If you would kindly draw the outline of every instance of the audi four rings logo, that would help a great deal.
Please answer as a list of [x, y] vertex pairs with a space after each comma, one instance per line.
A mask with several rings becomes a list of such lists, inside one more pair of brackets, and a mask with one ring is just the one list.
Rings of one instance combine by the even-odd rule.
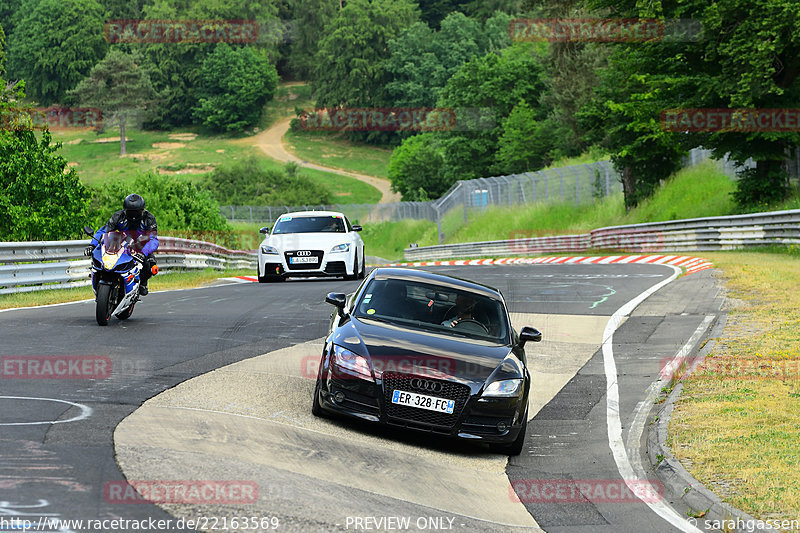
[[419, 390], [423, 390], [431, 392], [441, 392], [443, 387], [441, 383], [435, 381], [425, 380], [417, 378], [413, 378], [410, 382], [411, 387]]
[[309, 256], [311, 255], [311, 251], [299, 251], [295, 253], [298, 256]]

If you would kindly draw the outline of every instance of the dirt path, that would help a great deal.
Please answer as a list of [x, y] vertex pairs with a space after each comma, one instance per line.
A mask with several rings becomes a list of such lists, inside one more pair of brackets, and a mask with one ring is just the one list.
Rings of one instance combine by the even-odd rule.
[[329, 172], [355, 178], [377, 188], [381, 193], [380, 203], [400, 202], [400, 195], [391, 191], [389, 180], [343, 170], [327, 167], [304, 161], [288, 151], [283, 141], [283, 136], [289, 129], [291, 117], [287, 117], [279, 121], [267, 130], [247, 139], [248, 143], [259, 147], [267, 156], [282, 162], [294, 161], [306, 168]]

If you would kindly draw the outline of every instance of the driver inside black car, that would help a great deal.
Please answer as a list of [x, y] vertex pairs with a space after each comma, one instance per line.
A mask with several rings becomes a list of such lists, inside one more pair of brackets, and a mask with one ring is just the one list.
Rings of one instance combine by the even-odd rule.
[[457, 294], [455, 304], [446, 314], [447, 318], [440, 324], [451, 328], [468, 329], [476, 333], [484, 334], [488, 333], [488, 329], [484, 322], [475, 317], [476, 300], [464, 294]]

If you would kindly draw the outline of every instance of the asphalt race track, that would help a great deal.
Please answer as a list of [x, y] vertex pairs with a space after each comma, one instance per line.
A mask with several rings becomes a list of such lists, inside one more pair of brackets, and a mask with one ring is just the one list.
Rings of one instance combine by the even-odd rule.
[[[0, 531], [19, 531], [2, 523], [2, 519], [174, 520], [170, 531], [194, 529], [174, 527], [176, 518], [206, 518], [200, 530], [238, 530], [222, 520], [240, 516], [273, 519], [278, 531], [665, 531], [694, 531], [684, 519], [687, 509], [670, 505], [670, 494], [644, 501], [619, 494], [625, 480], [649, 478], [642, 450], [652, 400], [647, 391], [666, 361], [700, 343], [722, 311], [711, 269], [675, 279], [675, 269], [662, 265], [616, 264], [612, 265], [521, 265], [429, 267], [498, 287], [504, 292], [515, 326], [532, 325], [542, 330], [545, 341], [527, 346], [533, 381], [526, 450], [512, 460], [483, 448], [311, 417], [310, 401], [313, 384], [309, 363], [319, 355], [332, 308], [322, 301], [326, 292], [353, 290], [358, 282], [300, 280], [277, 284], [225, 283], [200, 289], [151, 293], [137, 307], [131, 320], [96, 326], [93, 301], [0, 313], [0, 525]], [[232, 480], [257, 489], [254, 501], [153, 504], [126, 500], [113, 490], [130, 481], [189, 480]], [[41, 375], [18, 376], [4, 362], [23, 356], [78, 356], [98, 364], [95, 379], [43, 379]], [[667, 283], [630, 313], [617, 311], [659, 283]], [[590, 488], [596, 497], [551, 492], [572, 483]], [[100, 531], [63, 525], [38, 531]]]

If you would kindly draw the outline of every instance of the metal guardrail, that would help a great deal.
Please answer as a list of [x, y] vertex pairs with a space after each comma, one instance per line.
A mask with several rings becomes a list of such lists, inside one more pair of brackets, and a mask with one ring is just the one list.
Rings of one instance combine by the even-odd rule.
[[406, 261], [421, 261], [472, 257], [530, 255], [561, 252], [578, 253], [602, 250], [617, 250], [640, 253], [728, 250], [767, 245], [800, 245], [800, 209], [752, 214], [701, 218], [601, 228], [586, 234], [546, 237], [520, 237], [524, 232], [516, 231], [514, 237], [503, 240], [409, 248], [404, 251]]
[[[83, 251], [91, 242], [87, 240], [20, 242], [0, 242], [0, 294], [4, 294], [85, 286], [90, 284], [89, 276], [91, 261], [83, 256]], [[256, 253], [249, 251], [229, 250], [212, 243], [164, 236], [159, 238], [160, 244], [156, 254], [160, 271], [193, 270], [211, 268], [219, 270], [230, 269], [256, 269]]]

